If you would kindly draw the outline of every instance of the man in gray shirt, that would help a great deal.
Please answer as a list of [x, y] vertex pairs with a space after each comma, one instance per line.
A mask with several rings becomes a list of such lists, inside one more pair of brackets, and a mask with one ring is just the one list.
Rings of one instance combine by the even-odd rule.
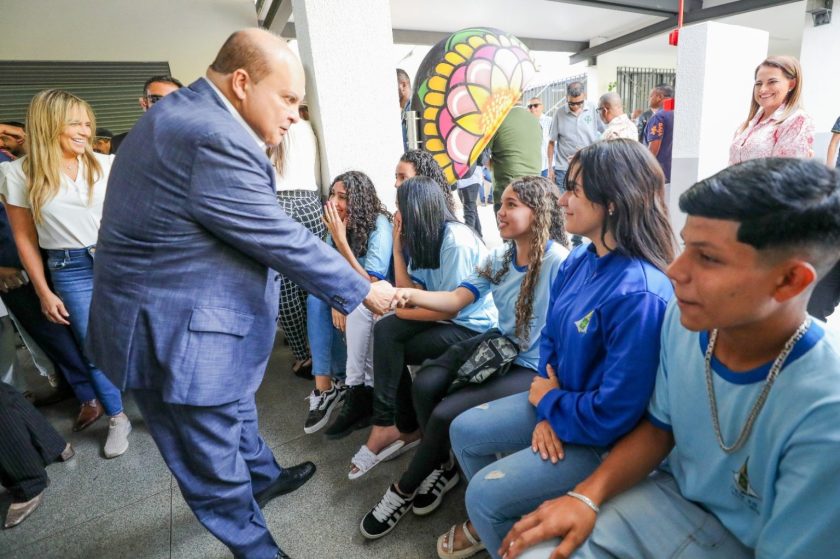
[[562, 191], [569, 164], [569, 160], [578, 150], [591, 144], [598, 140], [606, 127], [596, 113], [595, 106], [586, 101], [586, 94], [583, 84], [579, 82], [573, 82], [567, 85], [566, 103], [557, 110], [552, 121], [547, 151], [547, 158], [554, 163], [548, 167], [548, 176]]

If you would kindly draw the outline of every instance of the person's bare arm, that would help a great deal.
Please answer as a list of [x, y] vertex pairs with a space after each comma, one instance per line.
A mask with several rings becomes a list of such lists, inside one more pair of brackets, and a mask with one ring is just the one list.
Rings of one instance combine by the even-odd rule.
[[[601, 465], [590, 476], [575, 487], [574, 492], [589, 498], [597, 507], [643, 480], [660, 464], [673, 448], [674, 440], [672, 433], [656, 426], [648, 420], [643, 420], [636, 428], [618, 442]], [[550, 557], [556, 559], [569, 557], [589, 536], [595, 524], [597, 514], [581, 500], [566, 495], [546, 502], [535, 511], [527, 515], [514, 525], [503, 541], [498, 553], [506, 559], [513, 559], [530, 547], [549, 538], [559, 537], [563, 539]]]
[[835, 168], [837, 162], [838, 154], [838, 146], [840, 146], [840, 133], [833, 133], [829, 145], [827, 153], [826, 162], [829, 168]]
[[657, 156], [660, 150], [661, 144], [661, 140], [653, 140], [649, 142], [648, 146], [651, 152], [654, 156]]
[[6, 204], [6, 209], [12, 231], [21, 261], [40, 300], [43, 314], [51, 321], [60, 324], [69, 325], [67, 318], [69, 314], [60, 298], [51, 290], [46, 279], [43, 260], [40, 251], [37, 232], [31, 210], [27, 208]]
[[554, 156], [555, 140], [549, 140], [546, 153], [547, 159], [547, 178], [553, 181], [554, 179], [554, 169], [553, 164]]
[[419, 289], [409, 288], [405, 289], [399, 288], [395, 297], [398, 307], [418, 307], [447, 314], [460, 312], [461, 309], [474, 302], [475, 297], [469, 289], [463, 287], [459, 287], [452, 291], [443, 291], [431, 292]]

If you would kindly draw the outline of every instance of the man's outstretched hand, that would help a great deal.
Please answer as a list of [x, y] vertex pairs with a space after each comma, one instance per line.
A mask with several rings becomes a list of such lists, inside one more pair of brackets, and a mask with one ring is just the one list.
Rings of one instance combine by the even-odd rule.
[[391, 310], [391, 304], [396, 291], [394, 287], [387, 281], [381, 280], [371, 284], [371, 288], [363, 303], [371, 312], [378, 315], [382, 315]]

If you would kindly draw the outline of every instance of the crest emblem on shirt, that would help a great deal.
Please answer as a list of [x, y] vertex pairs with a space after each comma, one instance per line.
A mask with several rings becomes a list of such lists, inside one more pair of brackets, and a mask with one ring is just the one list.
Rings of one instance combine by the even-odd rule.
[[749, 456], [737, 471], [733, 472], [733, 480], [734, 482], [733, 493], [742, 498], [753, 511], [757, 512], [757, 503], [762, 500], [750, 484], [749, 472], [748, 468]]
[[594, 312], [594, 310], [588, 313], [582, 318], [574, 323], [577, 329], [580, 334], [585, 334], [591, 321], [591, 318]]

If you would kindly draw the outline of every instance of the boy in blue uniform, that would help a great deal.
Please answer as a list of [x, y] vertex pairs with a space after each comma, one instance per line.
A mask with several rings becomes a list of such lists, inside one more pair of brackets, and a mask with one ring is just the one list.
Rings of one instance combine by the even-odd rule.
[[[762, 159], [736, 165], [696, 185], [680, 198], [680, 208], [689, 215], [682, 233], [686, 249], [668, 268], [678, 302], [670, 307], [662, 331], [660, 367], [647, 418], [617, 444], [598, 470], [565, 496], [547, 502], [516, 524], [499, 548], [504, 557], [659, 557], [676, 555], [704, 558], [789, 557], [836, 557], [836, 535], [840, 530], [840, 484], [840, 343], [807, 315], [806, 306], [815, 282], [837, 262], [840, 239], [840, 175], [821, 164], [795, 159]], [[527, 551], [535, 543], [560, 536]], [[667, 456], [666, 467], [656, 469]]]

